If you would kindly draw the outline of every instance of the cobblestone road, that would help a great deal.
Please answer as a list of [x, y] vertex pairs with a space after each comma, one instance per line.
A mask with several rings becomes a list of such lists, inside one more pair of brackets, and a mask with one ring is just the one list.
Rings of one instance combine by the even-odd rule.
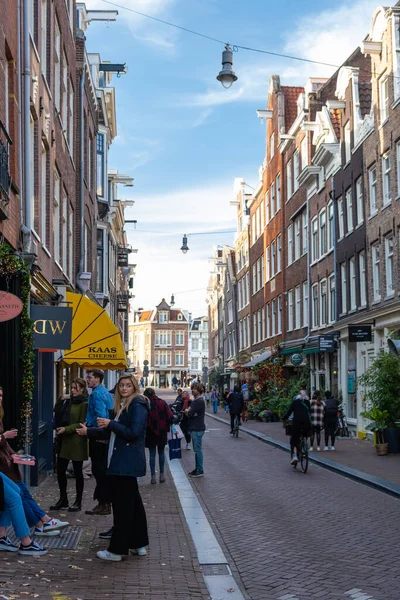
[[[306, 475], [290, 466], [288, 454], [263, 444], [245, 434], [236, 439], [230, 438], [228, 426], [207, 417], [208, 431], [204, 437], [205, 465], [206, 477], [192, 481], [217, 534], [230, 556], [233, 571], [238, 573], [250, 600], [297, 600], [358, 598], [362, 600], [398, 600], [400, 596], [400, 504], [398, 500], [313, 465]], [[184, 451], [183, 463], [187, 470], [193, 469], [193, 451]]]

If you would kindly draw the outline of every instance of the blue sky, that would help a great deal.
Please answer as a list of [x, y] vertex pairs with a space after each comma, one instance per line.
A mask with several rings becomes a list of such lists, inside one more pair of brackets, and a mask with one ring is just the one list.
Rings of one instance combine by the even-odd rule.
[[[233, 244], [233, 234], [188, 237], [190, 250], [185, 257], [180, 251], [183, 233], [235, 228], [235, 211], [230, 205], [234, 177], [242, 177], [254, 188], [258, 183], [258, 169], [264, 158], [265, 140], [265, 124], [257, 119], [256, 108], [265, 108], [270, 75], [279, 73], [282, 85], [305, 85], [308, 76], [330, 76], [334, 69], [241, 50], [234, 54], [234, 68], [239, 80], [227, 91], [215, 78], [221, 67], [222, 45], [135, 15], [124, 9], [111, 6], [102, 0], [86, 0], [87, 9], [118, 10], [116, 23], [92, 23], [87, 31], [88, 51], [100, 53], [102, 60], [128, 64], [128, 75], [112, 79], [116, 90], [118, 136], [112, 144], [110, 166], [135, 178], [135, 188], [121, 189], [121, 196], [135, 200], [135, 207], [126, 211], [126, 218], [138, 220], [137, 232], [127, 225], [129, 240], [134, 248], [138, 248], [135, 307], [152, 308], [164, 295], [167, 301], [174, 292], [177, 305], [198, 315], [206, 312], [205, 298], [213, 246], [222, 243]], [[357, 47], [368, 32], [373, 12], [379, 4], [370, 0], [335, 1], [297, 0], [249, 0], [121, 0], [116, 3], [228, 42], [339, 65]], [[148, 230], [158, 233], [139, 233]]]

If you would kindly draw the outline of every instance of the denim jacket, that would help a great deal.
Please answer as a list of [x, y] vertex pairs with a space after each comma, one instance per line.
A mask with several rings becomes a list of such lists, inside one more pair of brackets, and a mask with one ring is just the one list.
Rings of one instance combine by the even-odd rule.
[[107, 471], [107, 475], [143, 477], [146, 473], [145, 441], [147, 421], [149, 410], [148, 400], [142, 396], [137, 396], [131, 403], [129, 407], [121, 413], [118, 421], [114, 420], [110, 421], [108, 428], [109, 433], [114, 432], [116, 436], [110, 462]]
[[100, 384], [94, 388], [88, 399], [88, 409], [86, 417], [86, 422], [88, 427], [97, 427], [97, 418], [109, 418], [109, 411], [113, 409], [113, 398], [103, 384]]

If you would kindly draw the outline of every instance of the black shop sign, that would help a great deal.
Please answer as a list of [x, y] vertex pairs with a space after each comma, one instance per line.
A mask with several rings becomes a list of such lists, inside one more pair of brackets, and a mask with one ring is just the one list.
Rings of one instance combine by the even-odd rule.
[[72, 308], [43, 305], [37, 305], [31, 304], [30, 311], [30, 316], [33, 322], [33, 336], [34, 348], [39, 349], [62, 349], [66, 350], [71, 348], [72, 330]]
[[328, 335], [323, 335], [319, 336], [319, 352], [334, 352], [335, 348], [335, 340], [334, 335], [330, 334], [326, 334]]
[[349, 342], [372, 342], [372, 325], [349, 325], [348, 330], [349, 338]]

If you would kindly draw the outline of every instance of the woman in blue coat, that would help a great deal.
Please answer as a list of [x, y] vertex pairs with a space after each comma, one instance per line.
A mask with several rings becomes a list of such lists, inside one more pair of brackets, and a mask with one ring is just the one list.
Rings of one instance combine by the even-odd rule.
[[[104, 418], [97, 419], [98, 428], [90, 428], [89, 433], [90, 437], [109, 439], [107, 477], [114, 517], [114, 525], [108, 549], [96, 553], [100, 559], [112, 561], [122, 561], [122, 555], [137, 554], [142, 556], [146, 554], [146, 548], [149, 542], [148, 535], [146, 514], [138, 487], [137, 478], [146, 475], [145, 438], [149, 408], [147, 399], [140, 395], [139, 385], [135, 377], [131, 374], [120, 377], [114, 394], [116, 418], [112, 420]], [[78, 434], [87, 435], [87, 429], [83, 424]]]

